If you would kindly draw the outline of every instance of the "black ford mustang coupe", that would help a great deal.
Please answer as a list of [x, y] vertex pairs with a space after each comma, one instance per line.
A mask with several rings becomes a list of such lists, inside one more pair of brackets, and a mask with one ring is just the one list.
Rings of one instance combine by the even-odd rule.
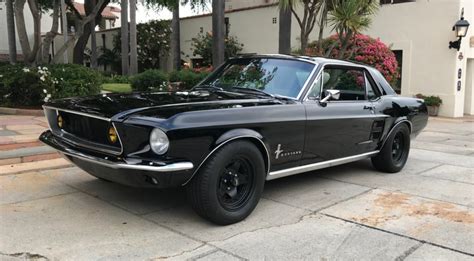
[[56, 149], [77, 166], [94, 176], [106, 180], [132, 186], [158, 188], [185, 186], [192, 206], [199, 215], [217, 224], [231, 224], [245, 219], [256, 206], [263, 190], [265, 181], [364, 159], [371, 158], [374, 167], [378, 170], [391, 173], [400, 171], [407, 161], [411, 140], [427, 125], [427, 109], [423, 100], [398, 96], [380, 73], [375, 69], [364, 65], [343, 61], [320, 58], [273, 55], [254, 55], [230, 59], [202, 82], [189, 91], [121, 94], [105, 94], [92, 97], [55, 100], [44, 105], [44, 110], [51, 128], [40, 136], [40, 140]]

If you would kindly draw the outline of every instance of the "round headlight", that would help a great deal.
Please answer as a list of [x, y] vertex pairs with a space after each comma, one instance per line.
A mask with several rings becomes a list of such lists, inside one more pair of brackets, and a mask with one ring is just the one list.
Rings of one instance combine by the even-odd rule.
[[169, 141], [167, 135], [161, 130], [157, 128], [154, 128], [150, 135], [150, 144], [151, 148], [156, 154], [161, 155], [167, 152], [167, 151], [169, 147]]

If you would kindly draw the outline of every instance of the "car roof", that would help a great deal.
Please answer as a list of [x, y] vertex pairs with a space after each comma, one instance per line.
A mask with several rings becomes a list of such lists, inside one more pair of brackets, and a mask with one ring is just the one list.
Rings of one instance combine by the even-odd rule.
[[301, 60], [317, 64], [329, 64], [327, 63], [333, 64], [348, 65], [348, 66], [352, 65], [356, 65], [361, 66], [372, 68], [372, 67], [362, 63], [357, 62], [338, 59], [334, 59], [330, 58], [314, 56], [289, 55], [281, 54], [257, 54], [254, 53], [250, 54], [243, 54], [239, 56], [233, 57], [233, 59], [246, 58], [273, 58], [282, 59], [297, 60]]

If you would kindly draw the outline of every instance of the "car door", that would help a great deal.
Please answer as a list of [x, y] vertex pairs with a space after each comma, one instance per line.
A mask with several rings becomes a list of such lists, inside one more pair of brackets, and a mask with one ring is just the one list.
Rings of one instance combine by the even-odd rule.
[[[358, 67], [335, 65], [325, 65], [318, 77], [312, 85], [304, 102], [307, 120], [305, 130], [305, 147], [303, 152], [302, 165], [352, 156], [372, 151], [375, 145], [373, 132], [380, 126], [379, 119], [375, 114], [373, 102], [369, 100], [367, 88], [371, 88], [364, 67]], [[340, 96], [338, 100], [331, 99], [325, 103], [320, 103], [325, 96], [326, 90], [340, 90]]]

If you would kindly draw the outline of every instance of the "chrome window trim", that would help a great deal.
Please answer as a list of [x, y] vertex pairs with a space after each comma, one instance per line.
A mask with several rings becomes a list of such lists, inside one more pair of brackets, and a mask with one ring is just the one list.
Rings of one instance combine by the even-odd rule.
[[224, 141], [213, 149], [204, 159], [194, 171], [193, 175], [181, 186], [184, 186], [189, 183], [192, 179], [197, 173], [201, 167], [213, 153], [223, 146], [231, 141], [238, 139], [249, 138], [251, 138], [257, 140], [262, 144], [265, 149], [267, 155], [267, 159], [268, 165], [266, 171], [266, 176], [268, 176], [270, 172], [271, 165], [270, 156], [268, 149], [263, 141], [259, 138], [255, 136], [249, 135], [241, 135], [229, 139]]
[[306, 165], [294, 167], [277, 171], [270, 172], [266, 180], [271, 180], [302, 173], [316, 170], [348, 163], [360, 160], [375, 155], [379, 153], [378, 149], [377, 151], [374, 151], [356, 155], [335, 159]]

